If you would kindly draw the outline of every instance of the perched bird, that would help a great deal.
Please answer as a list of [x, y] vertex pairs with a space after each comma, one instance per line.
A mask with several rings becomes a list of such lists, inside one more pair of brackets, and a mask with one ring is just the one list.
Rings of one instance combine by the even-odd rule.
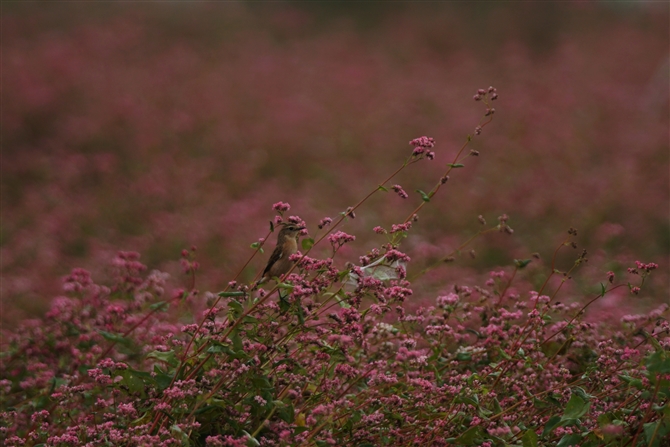
[[272, 278], [281, 276], [290, 270], [294, 263], [293, 261], [289, 260], [290, 256], [298, 251], [298, 246], [297, 241], [299, 232], [306, 228], [292, 223], [284, 224], [278, 235], [276, 247], [269, 258], [267, 265], [263, 272], [262, 277], [259, 283], [263, 283]]

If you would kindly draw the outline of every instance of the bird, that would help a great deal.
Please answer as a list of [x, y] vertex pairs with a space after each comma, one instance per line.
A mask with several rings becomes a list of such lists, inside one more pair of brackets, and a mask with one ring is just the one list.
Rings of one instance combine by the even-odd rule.
[[289, 271], [295, 263], [288, 258], [298, 251], [298, 233], [306, 227], [291, 223], [281, 225], [283, 227], [279, 232], [276, 247], [272, 253], [264, 270], [259, 284], [275, 277], [279, 277]]

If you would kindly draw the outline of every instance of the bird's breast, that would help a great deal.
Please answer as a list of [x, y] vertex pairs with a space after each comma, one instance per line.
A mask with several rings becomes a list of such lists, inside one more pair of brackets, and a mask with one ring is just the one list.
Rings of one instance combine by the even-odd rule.
[[289, 238], [284, 242], [283, 247], [283, 254], [286, 256], [296, 253], [298, 249], [297, 243], [296, 239], [292, 238]]

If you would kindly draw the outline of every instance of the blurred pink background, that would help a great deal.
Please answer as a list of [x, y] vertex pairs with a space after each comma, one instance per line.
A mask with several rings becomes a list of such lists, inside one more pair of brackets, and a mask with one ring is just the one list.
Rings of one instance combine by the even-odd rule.
[[[578, 242], [591, 256], [580, 291], [605, 281], [605, 270], [623, 271], [633, 259], [661, 264], [650, 285], [635, 301], [650, 305], [668, 300], [669, 214], [668, 3], [495, 3], [472, 4], [298, 3], [3, 3], [2, 28], [2, 164], [1, 291], [3, 324], [43, 312], [60, 290], [60, 278], [76, 266], [90, 270], [97, 281], [105, 282], [109, 263], [118, 250], [139, 251], [146, 265], [172, 273], [175, 283], [186, 283], [179, 272], [179, 251], [196, 244], [202, 269], [197, 286], [214, 292], [228, 282], [252, 252], [249, 245], [267, 233], [272, 204], [281, 200], [293, 205], [289, 214], [305, 218], [312, 235], [320, 218], [335, 216], [375, 187], [411, 153], [408, 140], [425, 134], [436, 139], [436, 160], [413, 165], [395, 179], [411, 196], [404, 201], [392, 193], [375, 195], [342, 229], [358, 238], [338, 256], [338, 262], [353, 261], [385, 240], [371, 229], [399, 222], [421, 202], [415, 189], [430, 190], [480, 118], [484, 107], [471, 99], [478, 88], [497, 87], [496, 118], [470, 146], [482, 155], [469, 159], [425, 209], [402, 248], [411, 256], [410, 275], [452, 250], [478, 230], [480, 213], [493, 225], [500, 214], [507, 213], [515, 235], [489, 235], [473, 243], [477, 258], [464, 257], [431, 273], [418, 286], [417, 296], [434, 299], [434, 291], [487, 272], [537, 251], [542, 257], [524, 278], [531, 284], [543, 281], [551, 255], [571, 225], [579, 230]], [[262, 267], [268, 252], [244, 271], [247, 281]], [[568, 268], [578, 251], [561, 257], [561, 268]]]

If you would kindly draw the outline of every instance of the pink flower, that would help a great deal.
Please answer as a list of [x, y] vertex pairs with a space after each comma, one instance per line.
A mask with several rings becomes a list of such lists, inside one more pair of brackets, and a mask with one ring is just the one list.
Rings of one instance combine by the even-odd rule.
[[479, 101], [488, 96], [491, 100], [496, 100], [498, 97], [497, 90], [493, 87], [491, 86], [487, 89], [478, 89], [476, 94], [472, 97], [475, 101]]
[[433, 148], [435, 144], [434, 139], [426, 136], [422, 136], [414, 139], [409, 142], [410, 145], [416, 147], [414, 148], [420, 147], [425, 149], [429, 149]]
[[644, 270], [648, 272], [657, 268], [659, 267], [656, 263], [652, 263], [646, 264], [639, 261], [635, 261], [637, 269], [642, 270]]
[[303, 220], [298, 216], [289, 216], [287, 220], [291, 223], [298, 225], [305, 228], [298, 233], [303, 236], [308, 234], [308, 232], [306, 228], [307, 225], [305, 221]]
[[394, 233], [402, 231], [408, 231], [411, 227], [413, 222], [409, 221], [402, 224], [392, 224], [392, 228], [390, 232], [391, 234]]
[[385, 255], [386, 259], [387, 259], [392, 262], [397, 261], [408, 262], [411, 260], [410, 257], [403, 253], [397, 250], [393, 249], [390, 249]]
[[435, 155], [430, 149], [434, 148], [435, 143], [433, 138], [422, 136], [423, 137], [416, 138], [410, 141], [409, 144], [414, 147], [412, 156], [420, 156], [425, 154], [428, 159], [433, 159]]
[[327, 237], [334, 249], [336, 249], [347, 243], [355, 240], [355, 236], [345, 233], [341, 231], [337, 231], [337, 232], [332, 234]]
[[318, 225], [318, 228], [321, 229], [331, 224], [332, 223], [332, 219], [330, 217], [326, 217], [322, 219], [321, 219]]
[[408, 195], [403, 189], [400, 185], [396, 184], [397, 185], [393, 185], [392, 188], [398, 195], [400, 197], [404, 199], [405, 199], [409, 197]]
[[72, 270], [71, 274], [63, 278], [64, 284], [64, 290], [67, 292], [81, 292], [85, 288], [93, 284], [93, 282], [90, 276], [90, 273], [84, 269], [76, 268]]
[[458, 295], [454, 293], [450, 293], [445, 296], [438, 296], [436, 300], [437, 302], [438, 307], [443, 308], [447, 306], [452, 306], [456, 304], [460, 299]]
[[386, 234], [388, 233], [387, 230], [386, 230], [380, 226], [377, 226], [373, 228], [373, 231], [378, 234]]
[[282, 202], [281, 201], [274, 204], [273, 203], [272, 209], [279, 212], [280, 214], [286, 211], [290, 210], [290, 206], [288, 203]]

